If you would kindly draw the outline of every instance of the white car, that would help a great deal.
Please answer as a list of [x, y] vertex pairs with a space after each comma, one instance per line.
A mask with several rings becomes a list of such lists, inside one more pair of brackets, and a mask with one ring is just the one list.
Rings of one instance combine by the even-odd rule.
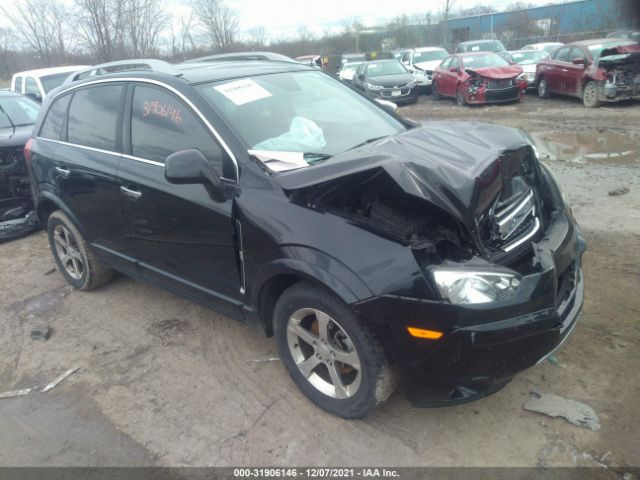
[[39, 102], [43, 100], [48, 92], [61, 85], [70, 74], [79, 70], [89, 68], [89, 65], [73, 65], [69, 66], [55, 67], [19, 72], [13, 75], [11, 83], [11, 91], [24, 94]]
[[432, 82], [433, 71], [449, 54], [444, 48], [438, 47], [421, 47], [405, 51], [401, 57], [401, 61], [413, 75], [417, 85], [423, 89], [431, 86]]
[[350, 83], [353, 79], [353, 77], [359, 65], [360, 66], [363, 62], [353, 62], [345, 63], [342, 67], [338, 74], [339, 78], [346, 83]]
[[524, 46], [519, 50], [533, 50], [546, 51], [550, 56], [559, 48], [564, 45], [564, 43], [558, 42], [543, 42], [541, 43], [537, 43], [529, 44]]
[[544, 50], [522, 50], [503, 52], [497, 53], [506, 60], [521, 67], [526, 76], [528, 84], [528, 88], [534, 88], [535, 86], [537, 64], [543, 61], [548, 60], [550, 56], [549, 53]]

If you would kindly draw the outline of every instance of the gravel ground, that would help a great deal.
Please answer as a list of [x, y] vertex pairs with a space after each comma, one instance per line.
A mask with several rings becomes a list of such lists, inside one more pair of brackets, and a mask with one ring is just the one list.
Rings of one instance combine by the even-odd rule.
[[[55, 268], [43, 232], [0, 246], [0, 392], [45, 385], [68, 368], [79, 366], [79, 370], [46, 394], [35, 391], [23, 397], [0, 399], [0, 466], [11, 465], [283, 465], [508, 466], [638, 466], [640, 461], [640, 377], [639, 285], [640, 275], [640, 196], [639, 165], [640, 105], [617, 105], [589, 111], [573, 100], [526, 98], [521, 104], [488, 107], [459, 108], [453, 102], [422, 97], [418, 104], [403, 108], [401, 113], [417, 121], [449, 119], [491, 122], [524, 128], [535, 137], [544, 156], [564, 186], [590, 245], [584, 259], [587, 286], [585, 312], [573, 336], [557, 354], [558, 365], [546, 362], [521, 374], [501, 392], [468, 405], [436, 409], [415, 409], [398, 393], [364, 421], [344, 421], [318, 410], [302, 396], [278, 361], [260, 361], [277, 355], [274, 342], [262, 334], [155, 287], [120, 276], [103, 289], [87, 293], [72, 291]], [[589, 404], [599, 415], [602, 428], [596, 432], [522, 409], [533, 387]], [[48, 342], [32, 341], [28, 332], [44, 320], [54, 329]], [[630, 191], [613, 197], [607, 192], [624, 186]]]

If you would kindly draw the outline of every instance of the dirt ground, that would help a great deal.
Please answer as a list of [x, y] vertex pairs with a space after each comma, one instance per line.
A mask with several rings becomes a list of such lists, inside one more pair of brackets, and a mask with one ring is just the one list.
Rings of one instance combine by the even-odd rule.
[[[0, 400], [0, 465], [371, 465], [410, 466], [640, 466], [640, 294], [640, 105], [617, 105], [589, 111], [576, 100], [526, 98], [521, 104], [486, 107], [462, 108], [449, 101], [422, 97], [417, 105], [402, 108], [402, 114], [419, 121], [447, 119], [493, 122], [527, 129], [539, 143], [540, 155], [546, 158], [562, 184], [589, 242], [584, 264], [587, 286], [585, 311], [572, 337], [557, 354], [558, 365], [546, 362], [523, 373], [499, 393], [468, 405], [436, 409], [415, 409], [398, 393], [364, 421], [344, 421], [316, 409], [296, 388], [279, 361], [262, 361], [276, 355], [275, 343], [262, 334], [155, 287], [120, 276], [103, 289], [88, 293], [72, 291], [55, 268], [43, 232], [0, 246], [0, 391], [45, 385], [66, 369], [78, 366], [79, 370], [51, 391]], [[599, 415], [602, 428], [595, 432], [522, 409], [532, 386], [589, 404]], [[54, 330], [48, 342], [34, 341], [29, 335], [32, 328], [45, 320]], [[630, 191], [613, 197], [607, 192], [624, 186]]]

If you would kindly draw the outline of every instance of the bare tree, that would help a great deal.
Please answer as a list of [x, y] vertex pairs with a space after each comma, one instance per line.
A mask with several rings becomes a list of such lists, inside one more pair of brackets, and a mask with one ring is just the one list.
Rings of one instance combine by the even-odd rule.
[[98, 61], [105, 62], [112, 60], [123, 54], [123, 42], [122, 38], [125, 6], [123, 0], [73, 0], [78, 9], [78, 25], [82, 36], [92, 54], [96, 57]]
[[162, 9], [160, 0], [126, 0], [124, 14], [123, 18], [124, 42], [127, 54], [135, 58], [152, 56], [156, 53], [158, 44], [159, 37], [165, 24], [165, 19], [167, 18]]
[[48, 64], [63, 61], [66, 54], [66, 38], [67, 22], [63, 5], [57, 0], [23, 0], [13, 14], [4, 7], [0, 7], [0, 9], [13, 25], [16, 33], [25, 45], [37, 55], [40, 59]]
[[256, 49], [264, 48], [267, 42], [267, 34], [265, 28], [261, 26], [257, 26], [249, 29], [247, 33], [248, 43], [251, 48]]
[[238, 15], [236, 11], [225, 4], [223, 0], [191, 0], [191, 6], [196, 17], [199, 21], [206, 29], [209, 36], [213, 47], [224, 51], [230, 49], [236, 41], [239, 25]]
[[9, 28], [0, 27], [0, 78], [2, 79], [11, 77], [10, 62], [10, 58], [13, 53], [13, 44], [14, 32]]
[[390, 46], [393, 45], [393, 48], [406, 47], [413, 46], [416, 42], [415, 36], [411, 27], [411, 22], [409, 16], [406, 14], [402, 14], [392, 19], [386, 26], [391, 41]]

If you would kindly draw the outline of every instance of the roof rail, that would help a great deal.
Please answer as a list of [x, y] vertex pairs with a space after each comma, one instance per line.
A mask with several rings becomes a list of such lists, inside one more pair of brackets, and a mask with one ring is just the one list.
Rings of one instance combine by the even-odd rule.
[[74, 72], [67, 77], [63, 83], [65, 84], [91, 77], [126, 71], [138, 70], [165, 73], [172, 75], [180, 75], [181, 73], [170, 64], [164, 61], [155, 59], [130, 59], [110, 62], [92, 66], [89, 68]]

